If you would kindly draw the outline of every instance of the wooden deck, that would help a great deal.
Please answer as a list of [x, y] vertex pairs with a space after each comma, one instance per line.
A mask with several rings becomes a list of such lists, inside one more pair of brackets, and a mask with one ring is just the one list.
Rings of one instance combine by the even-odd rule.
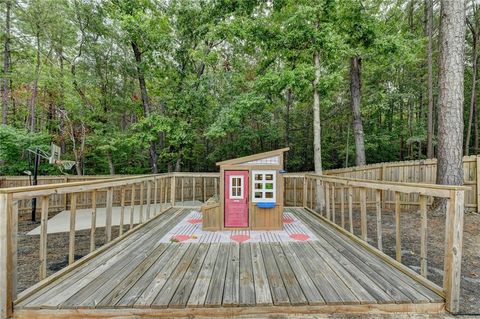
[[304, 209], [296, 208], [287, 208], [306, 224], [317, 236], [319, 240], [294, 243], [202, 243], [198, 244], [178, 243], [159, 243], [160, 239], [180, 220], [188, 214], [191, 209], [171, 208], [95, 257], [57, 278], [15, 305], [14, 314], [16, 318], [42, 318], [61, 317], [70, 318], [134, 316], [166, 317], [179, 316], [209, 316], [260, 315], [280, 313], [287, 314], [303, 313], [308, 314], [338, 312], [444, 312], [444, 299], [418, 282], [385, 262]]

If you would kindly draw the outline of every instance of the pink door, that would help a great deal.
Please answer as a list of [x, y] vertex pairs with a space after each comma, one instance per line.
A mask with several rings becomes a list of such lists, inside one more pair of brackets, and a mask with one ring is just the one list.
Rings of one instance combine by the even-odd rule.
[[224, 180], [225, 188], [224, 192], [225, 202], [225, 218], [224, 222], [226, 227], [248, 227], [248, 171], [225, 171], [225, 182]]

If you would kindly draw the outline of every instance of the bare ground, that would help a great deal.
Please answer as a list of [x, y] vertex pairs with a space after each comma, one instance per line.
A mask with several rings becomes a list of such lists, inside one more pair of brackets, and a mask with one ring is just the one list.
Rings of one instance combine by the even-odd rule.
[[[464, 236], [462, 266], [461, 297], [460, 313], [475, 315], [480, 314], [480, 214], [464, 213]], [[445, 216], [433, 216], [428, 213], [428, 238], [427, 251], [428, 279], [443, 287], [443, 265], [445, 230]], [[401, 213], [402, 263], [419, 272], [420, 260], [420, 214], [416, 212]], [[383, 251], [388, 255], [395, 258], [395, 215], [392, 211], [382, 212], [383, 242]], [[371, 245], [377, 247], [376, 228], [376, 213], [368, 211], [368, 240]], [[354, 233], [359, 236], [360, 232], [359, 214], [354, 212]]]

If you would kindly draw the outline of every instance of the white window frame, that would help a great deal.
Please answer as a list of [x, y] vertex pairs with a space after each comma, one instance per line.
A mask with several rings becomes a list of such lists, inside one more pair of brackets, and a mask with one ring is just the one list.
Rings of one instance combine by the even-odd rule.
[[[276, 202], [277, 185], [276, 180], [276, 170], [252, 170], [252, 202]], [[271, 190], [266, 190], [265, 185], [268, 183], [273, 183], [273, 189]], [[273, 198], [266, 198], [265, 195], [266, 192], [273, 192]], [[255, 180], [255, 176], [260, 173], [262, 176], [262, 180], [260, 181]], [[272, 174], [274, 179], [270, 180], [266, 180], [265, 178], [267, 174]], [[255, 189], [255, 184], [258, 183], [262, 184], [262, 189], [260, 190]], [[262, 192], [262, 198], [255, 198], [255, 193], [258, 192]]]
[[[229, 199], [244, 199], [244, 176], [242, 175], [230, 175], [229, 178]], [[234, 187], [239, 187], [241, 190], [241, 196], [233, 196], [232, 189], [233, 191], [233, 182], [232, 184], [233, 178], [239, 178], [241, 181], [241, 186], [236, 186]]]

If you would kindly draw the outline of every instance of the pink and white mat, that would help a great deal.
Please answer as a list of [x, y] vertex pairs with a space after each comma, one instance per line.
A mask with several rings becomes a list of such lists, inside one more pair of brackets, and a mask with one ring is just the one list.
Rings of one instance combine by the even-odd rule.
[[163, 243], [171, 242], [194, 243], [227, 243], [236, 242], [240, 243], [249, 242], [291, 242], [314, 241], [318, 238], [298, 219], [292, 214], [288, 212], [283, 212], [283, 230], [275, 231], [232, 230], [230, 231], [204, 231], [201, 229], [202, 221], [202, 216], [200, 212], [196, 211], [192, 211], [159, 241]]

